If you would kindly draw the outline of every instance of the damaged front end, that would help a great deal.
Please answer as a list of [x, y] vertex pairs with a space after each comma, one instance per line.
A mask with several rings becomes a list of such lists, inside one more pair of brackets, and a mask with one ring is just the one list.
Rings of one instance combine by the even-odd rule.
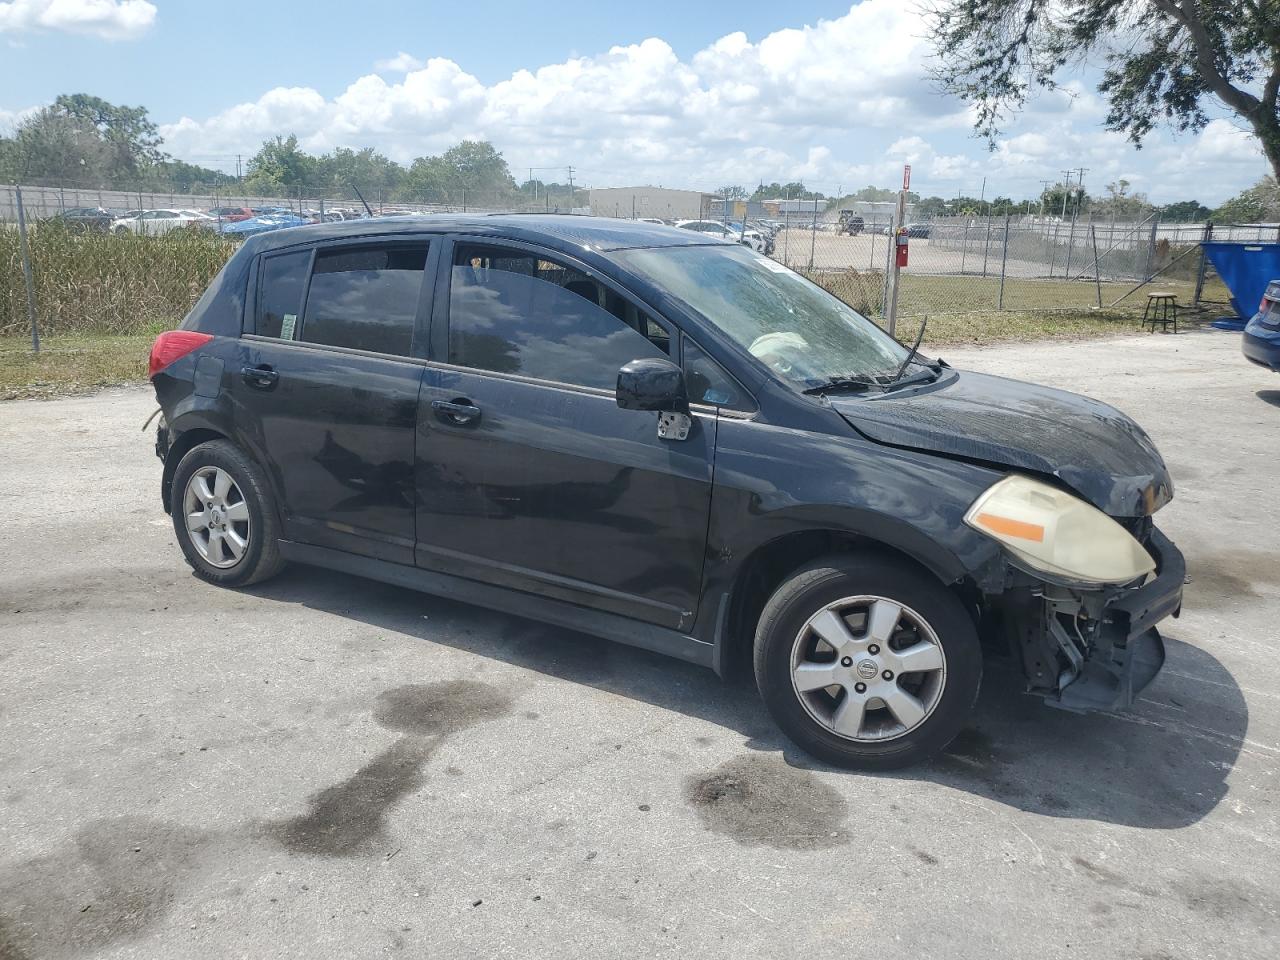
[[1031, 692], [1043, 694], [1050, 705], [1075, 711], [1127, 709], [1156, 676], [1164, 662], [1164, 645], [1155, 625], [1167, 616], [1180, 614], [1186, 562], [1174, 544], [1144, 518], [1133, 532], [1156, 562], [1156, 571], [1133, 584], [1102, 586], [1049, 581], [1022, 569], [1012, 569], [1009, 584], [996, 603], [1011, 654], [1020, 661]]

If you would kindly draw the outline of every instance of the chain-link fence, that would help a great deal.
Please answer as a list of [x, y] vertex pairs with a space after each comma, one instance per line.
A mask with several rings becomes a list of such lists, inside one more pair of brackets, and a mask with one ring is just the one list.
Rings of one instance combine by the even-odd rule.
[[[1181, 305], [1228, 302], [1226, 291], [1201, 254], [1199, 244], [1206, 239], [1280, 243], [1280, 225], [1169, 224], [1152, 217], [1128, 223], [1089, 216], [1066, 218], [1006, 215], [939, 218], [909, 224], [909, 262], [899, 278], [898, 317], [952, 318], [930, 324], [931, 330], [948, 324], [963, 336], [965, 317], [981, 317], [984, 337], [997, 325], [1016, 335], [1027, 316], [1082, 314], [1111, 320], [1141, 312], [1152, 283], [1176, 295]], [[197, 209], [283, 207], [306, 212], [344, 210], [364, 214], [356, 198], [338, 196], [265, 197], [112, 191], [48, 185], [20, 188], [28, 229], [37, 321], [48, 332], [134, 332], [177, 322], [233, 249], [236, 241], [208, 231], [178, 230], [163, 236], [117, 236], [104, 232], [67, 230], [58, 215], [79, 207]], [[882, 317], [893, 246], [892, 225], [885, 216], [841, 217], [838, 211], [813, 211], [745, 224], [771, 234], [771, 256], [814, 279], [869, 316]], [[18, 188], [0, 186], [0, 239], [0, 334], [15, 335], [29, 326], [20, 244], [14, 226], [18, 218]], [[546, 196], [488, 203], [390, 204], [375, 193], [366, 198], [375, 213], [560, 209]]]
[[[938, 218], [909, 225], [909, 263], [901, 273], [898, 316], [1093, 309], [1107, 311], [1143, 308], [1142, 288], [1154, 283], [1178, 296], [1184, 306], [1203, 301], [1226, 302], [1225, 292], [1210, 269], [1203, 268], [1199, 244], [1206, 239], [1280, 243], [1280, 227], [1273, 225], [1164, 224], [1154, 217], [1131, 223], [1087, 217], [1072, 219], [1007, 216]], [[776, 233], [772, 256], [829, 287], [872, 316], [882, 314], [893, 243], [890, 223], [866, 219], [857, 230], [842, 229], [839, 221], [814, 219], [808, 224], [791, 223]]]

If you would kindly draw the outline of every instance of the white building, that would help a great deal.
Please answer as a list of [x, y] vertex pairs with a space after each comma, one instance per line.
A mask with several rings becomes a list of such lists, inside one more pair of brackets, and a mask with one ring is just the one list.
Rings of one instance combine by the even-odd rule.
[[593, 189], [589, 190], [591, 214], [598, 216], [628, 218], [695, 219], [705, 217], [713, 196], [696, 191], [672, 189], [648, 186]]

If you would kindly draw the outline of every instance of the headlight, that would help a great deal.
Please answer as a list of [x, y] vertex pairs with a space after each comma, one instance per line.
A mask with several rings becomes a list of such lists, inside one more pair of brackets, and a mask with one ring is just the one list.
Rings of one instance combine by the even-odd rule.
[[965, 523], [1002, 543], [1013, 555], [1032, 568], [1075, 580], [1101, 584], [1125, 583], [1154, 571], [1154, 561], [1137, 540], [1110, 517], [1083, 501], [1048, 484], [1015, 473], [994, 484], [975, 501], [964, 517]]

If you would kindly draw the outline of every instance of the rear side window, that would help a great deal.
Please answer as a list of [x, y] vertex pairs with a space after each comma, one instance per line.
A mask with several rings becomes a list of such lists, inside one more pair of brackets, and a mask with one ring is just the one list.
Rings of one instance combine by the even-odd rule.
[[330, 249], [317, 252], [299, 339], [308, 342], [406, 356], [410, 353], [427, 252], [426, 245], [381, 245], [372, 247]]
[[289, 339], [294, 339], [297, 320], [300, 314], [311, 252], [308, 250], [265, 258], [262, 267], [255, 332], [263, 336], [280, 338]]
[[460, 246], [453, 262], [450, 293], [449, 336], [449, 362], [463, 366], [597, 388], [614, 389], [620, 367], [633, 359], [669, 355], [669, 332], [627, 300], [575, 268], [540, 256], [502, 247]]

